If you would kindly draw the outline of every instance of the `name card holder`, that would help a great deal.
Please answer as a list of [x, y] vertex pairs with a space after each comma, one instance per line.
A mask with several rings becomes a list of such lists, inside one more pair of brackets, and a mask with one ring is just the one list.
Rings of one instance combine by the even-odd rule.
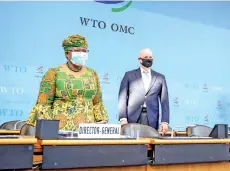
[[79, 124], [78, 137], [79, 138], [120, 138], [121, 126], [120, 124]]
[[39, 139], [58, 139], [59, 122], [59, 120], [37, 120], [36, 126], [35, 129], [36, 130], [35, 133], [35, 137]]

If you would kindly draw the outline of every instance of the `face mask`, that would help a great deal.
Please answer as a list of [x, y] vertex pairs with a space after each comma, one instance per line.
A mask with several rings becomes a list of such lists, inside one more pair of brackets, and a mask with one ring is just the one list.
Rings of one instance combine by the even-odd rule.
[[86, 65], [86, 63], [88, 59], [88, 54], [84, 52], [72, 52], [71, 55], [72, 53], [71, 61], [73, 64], [78, 65]]
[[148, 68], [152, 66], [153, 60], [154, 59], [142, 59], [141, 57], [142, 62], [141, 63], [143, 66]]

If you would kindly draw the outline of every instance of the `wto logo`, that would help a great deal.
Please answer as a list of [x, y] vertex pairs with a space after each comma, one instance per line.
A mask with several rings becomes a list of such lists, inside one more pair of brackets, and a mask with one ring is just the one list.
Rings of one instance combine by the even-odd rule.
[[4, 65], [5, 72], [10, 72], [23, 73], [27, 72], [27, 68], [25, 67], [20, 66], [8, 65]]
[[204, 125], [209, 125], [209, 117], [208, 113], [205, 113], [204, 120]]
[[108, 73], [104, 73], [103, 78], [101, 79], [103, 79], [102, 83], [109, 84], [110, 82], [109, 83], [109, 78]]
[[[115, 4], [122, 3], [126, 0], [108, 0], [102, 1], [104, 0], [95, 0], [95, 2], [97, 2], [105, 4]], [[123, 6], [118, 8], [112, 8], [112, 12], [121, 12], [125, 10], [132, 4], [132, 0], [129, 0], [129, 2]]]
[[185, 103], [187, 105], [197, 105], [197, 101], [195, 100], [186, 100]]
[[223, 92], [223, 87], [219, 86], [214, 86], [213, 85], [212, 90], [215, 91]]
[[192, 90], [198, 89], [198, 85], [194, 84], [185, 84], [185, 88], [188, 89], [194, 89]]
[[38, 78], [39, 78], [43, 77], [44, 73], [45, 73], [44, 68], [43, 66], [38, 66], [36, 69], [36, 73], [35, 77]]
[[208, 92], [208, 85], [206, 84], [204, 84], [203, 88], [203, 92]]
[[179, 107], [179, 97], [175, 97], [173, 100], [173, 106], [178, 107]]
[[210, 85], [209, 86], [206, 84], [204, 84], [203, 87], [203, 92], [213, 91], [218, 92], [223, 92], [224, 91], [222, 86]]
[[197, 124], [200, 118], [197, 116], [186, 116], [186, 121], [191, 124], [195, 123], [196, 124]]
[[0, 93], [5, 94], [13, 94], [20, 95], [24, 94], [24, 89], [22, 88], [14, 87], [0, 86]]
[[10, 109], [0, 109], [0, 116], [9, 117], [15, 117], [22, 116], [23, 115], [23, 111], [22, 110]]
[[216, 106], [217, 110], [222, 110], [223, 108], [222, 100], [221, 102], [220, 100], [216, 102], [218, 103], [217, 104], [216, 103], [217, 107]]

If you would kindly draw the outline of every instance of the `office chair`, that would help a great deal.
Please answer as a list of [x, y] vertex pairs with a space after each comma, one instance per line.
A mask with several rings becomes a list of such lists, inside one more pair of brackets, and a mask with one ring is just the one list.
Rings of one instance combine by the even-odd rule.
[[24, 124], [26, 125], [23, 125], [20, 131], [20, 135], [29, 136], [35, 136], [35, 127], [34, 126], [29, 124]]
[[211, 134], [212, 128], [209, 127], [204, 125], [196, 125], [194, 126], [190, 126], [186, 128], [187, 135], [190, 137], [209, 137], [210, 132]]
[[9, 121], [4, 123], [0, 126], [0, 130], [1, 129], [14, 130], [15, 129], [15, 125], [18, 121], [19, 123], [19, 120], [14, 120], [16, 121]]
[[19, 121], [15, 123], [14, 130], [20, 130], [26, 123], [26, 121]]
[[156, 138], [161, 137], [161, 136], [158, 131], [153, 128], [149, 126], [136, 123], [131, 123], [123, 125], [122, 124], [121, 131], [121, 135], [132, 136], [131, 129], [136, 130], [140, 131], [139, 132], [139, 137], [146, 138]]

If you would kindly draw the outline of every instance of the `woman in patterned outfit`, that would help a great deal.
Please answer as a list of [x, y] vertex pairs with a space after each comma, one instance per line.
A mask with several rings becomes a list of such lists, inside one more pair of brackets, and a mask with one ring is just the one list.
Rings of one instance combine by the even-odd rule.
[[107, 113], [102, 101], [102, 95], [98, 77], [96, 71], [85, 66], [85, 63], [88, 59], [88, 45], [86, 40], [84, 36], [78, 35], [70, 35], [63, 41], [62, 45], [64, 49], [66, 58], [67, 58], [67, 63], [59, 66], [54, 67], [49, 69], [44, 76], [41, 81], [39, 93], [37, 101], [31, 112], [27, 121], [28, 125], [29, 124], [35, 125], [37, 119], [51, 119], [60, 120], [59, 127], [60, 130], [77, 130], [78, 124], [81, 123], [107, 123], [108, 119]]

